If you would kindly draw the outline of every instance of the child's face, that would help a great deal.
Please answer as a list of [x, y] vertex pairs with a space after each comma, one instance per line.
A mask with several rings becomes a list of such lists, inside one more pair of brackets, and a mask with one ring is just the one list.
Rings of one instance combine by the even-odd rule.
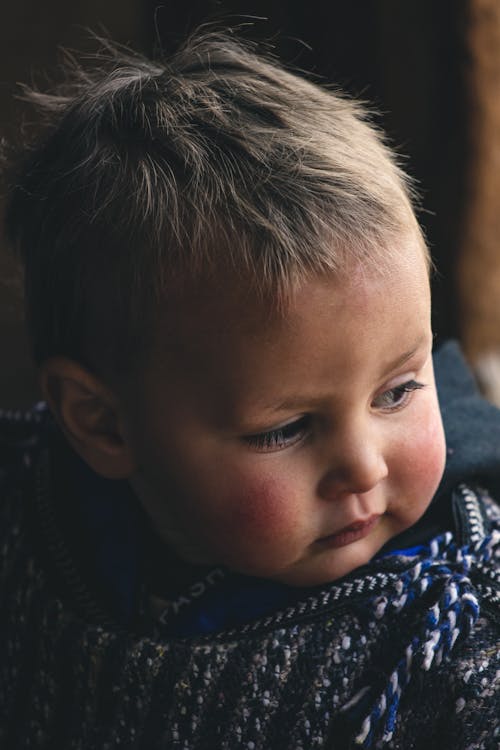
[[245, 574], [271, 578], [293, 585], [314, 585], [337, 579], [370, 560], [389, 539], [414, 524], [424, 513], [438, 485], [444, 466], [444, 440], [432, 368], [429, 289], [425, 264], [417, 245], [406, 248], [386, 276], [356, 273], [347, 281], [317, 279], [304, 284], [284, 318], [269, 318], [240, 302], [213, 301], [208, 311], [196, 309], [184, 316], [177, 344], [145, 373], [141, 394], [129, 421], [129, 434], [140, 468], [132, 482], [160, 533], [182, 558], [193, 562], [220, 564]]

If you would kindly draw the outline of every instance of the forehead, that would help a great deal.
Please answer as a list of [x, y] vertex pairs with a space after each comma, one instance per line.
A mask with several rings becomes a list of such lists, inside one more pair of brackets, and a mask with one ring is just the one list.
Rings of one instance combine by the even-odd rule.
[[[400, 321], [428, 324], [430, 304], [427, 266], [421, 249], [415, 244], [395, 258], [389, 268], [368, 270], [359, 266], [340, 276], [314, 276], [302, 282], [290, 295], [282, 309], [278, 309], [275, 300], [261, 300], [244, 285], [224, 286], [208, 285], [184, 301], [177, 310], [174, 323], [161, 331], [155, 353], [190, 377], [214, 369], [221, 371], [225, 368], [236, 373], [251, 362], [254, 370], [258, 369], [260, 360], [296, 357], [302, 347], [310, 358], [315, 356], [315, 344], [327, 337], [330, 345], [340, 346], [343, 336], [352, 337], [358, 328], [376, 337], [381, 326], [387, 331], [401, 331]], [[341, 322], [345, 332], [338, 330]]]

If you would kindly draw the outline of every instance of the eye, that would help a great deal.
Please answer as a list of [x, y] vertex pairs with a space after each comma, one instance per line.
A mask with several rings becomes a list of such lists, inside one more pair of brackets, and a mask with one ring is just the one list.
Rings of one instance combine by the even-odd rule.
[[388, 390], [375, 397], [372, 403], [374, 407], [389, 411], [401, 408], [406, 404], [409, 399], [412, 392], [424, 388], [425, 385], [414, 380], [411, 380]]
[[266, 452], [278, 451], [288, 447], [300, 441], [307, 433], [310, 427], [310, 416], [304, 416], [277, 428], [263, 432], [245, 436], [242, 438], [245, 443], [257, 451]]

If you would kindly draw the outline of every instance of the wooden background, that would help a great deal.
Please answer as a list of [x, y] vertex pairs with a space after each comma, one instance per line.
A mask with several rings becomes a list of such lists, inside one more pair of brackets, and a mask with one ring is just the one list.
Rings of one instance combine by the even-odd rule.
[[[0, 136], [15, 143], [29, 114], [15, 98], [16, 82], [44, 81], [44, 75], [57, 80], [59, 46], [85, 51], [89, 46], [86, 27], [149, 53], [160, 40], [167, 51], [174, 49], [184, 35], [201, 22], [218, 20], [226, 25], [251, 24], [243, 32], [254, 38], [271, 38], [283, 60], [314, 73], [373, 103], [381, 114], [380, 121], [401, 153], [407, 156], [407, 168], [420, 184], [424, 209], [421, 218], [439, 271], [434, 278], [434, 326], [438, 340], [450, 336], [460, 337], [472, 362], [482, 362], [485, 356], [500, 359], [500, 280], [499, 230], [500, 132], [500, 2], [493, 0], [343, 0], [290, 2], [223, 0], [156, 2], [145, 0], [24, 0], [4, 4], [0, 12]], [[23, 326], [16, 271], [2, 239], [0, 253], [0, 406], [23, 406], [37, 397], [36, 379], [31, 366]], [[485, 385], [493, 393], [486, 374]]]

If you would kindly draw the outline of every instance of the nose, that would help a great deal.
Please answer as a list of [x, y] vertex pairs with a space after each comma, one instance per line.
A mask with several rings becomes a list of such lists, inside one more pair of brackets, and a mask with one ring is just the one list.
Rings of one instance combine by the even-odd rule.
[[323, 474], [318, 486], [318, 495], [326, 499], [333, 499], [341, 495], [366, 493], [372, 489], [388, 475], [388, 469], [383, 447], [383, 441], [377, 431], [355, 430], [351, 429], [330, 436], [327, 454], [327, 467]]

